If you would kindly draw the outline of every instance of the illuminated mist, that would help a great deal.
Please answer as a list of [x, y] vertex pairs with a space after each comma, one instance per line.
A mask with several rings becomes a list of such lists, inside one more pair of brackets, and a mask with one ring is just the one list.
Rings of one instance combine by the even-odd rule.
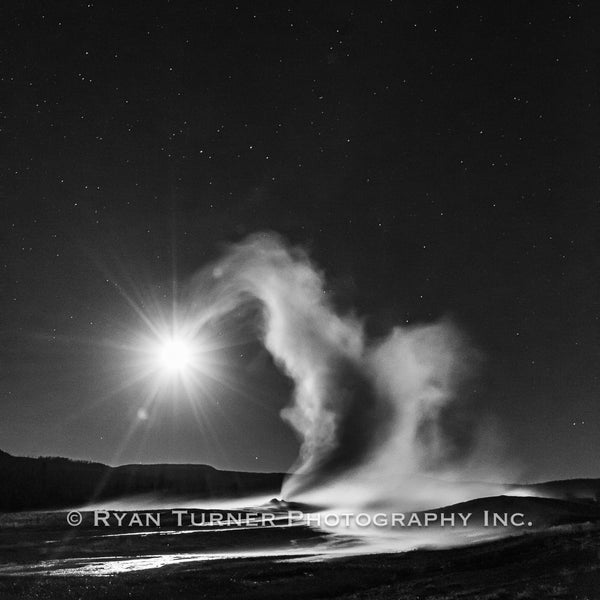
[[261, 316], [260, 337], [280, 368], [292, 379], [296, 387], [291, 405], [283, 410], [281, 416], [300, 436], [301, 451], [293, 474], [284, 482], [283, 497], [327, 506], [382, 507], [405, 510], [439, 506], [501, 491], [501, 485], [459, 483], [477, 478], [486, 446], [480, 442], [492, 433], [465, 421], [465, 410], [460, 401], [461, 388], [468, 380], [479, 358], [455, 325], [445, 320], [420, 326], [395, 327], [382, 339], [368, 340], [361, 320], [352, 315], [339, 315], [326, 297], [324, 276], [301, 248], [291, 247], [279, 235], [260, 232], [229, 248], [221, 260], [195, 276], [190, 310], [197, 327], [223, 317], [247, 303], [258, 303]]

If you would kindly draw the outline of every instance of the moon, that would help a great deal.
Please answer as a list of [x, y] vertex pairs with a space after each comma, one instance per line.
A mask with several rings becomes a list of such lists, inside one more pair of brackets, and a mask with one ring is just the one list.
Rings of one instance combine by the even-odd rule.
[[206, 331], [197, 327], [196, 322], [160, 316], [146, 319], [149, 331], [133, 333], [131, 341], [123, 347], [129, 354], [129, 359], [124, 363], [129, 373], [127, 386], [139, 383], [145, 387], [148, 398], [174, 401], [185, 396], [193, 400], [206, 395], [210, 382], [219, 377], [219, 361], [215, 354], [219, 350]]
[[194, 367], [194, 361], [197, 356], [197, 351], [192, 342], [184, 337], [179, 337], [175, 336], [160, 341], [157, 345], [156, 350], [156, 362], [158, 367], [168, 375], [175, 376], [185, 374], [187, 370]]

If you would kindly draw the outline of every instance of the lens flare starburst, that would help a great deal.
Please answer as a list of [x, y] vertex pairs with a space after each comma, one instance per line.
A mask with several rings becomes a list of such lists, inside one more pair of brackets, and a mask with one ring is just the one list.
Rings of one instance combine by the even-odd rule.
[[168, 337], [157, 342], [153, 351], [156, 367], [168, 377], [185, 376], [189, 370], [194, 369], [199, 358], [198, 350], [192, 340], [176, 334]]
[[138, 344], [138, 349], [140, 353], [140, 366], [147, 376], [157, 384], [158, 388], [167, 389], [182, 388], [191, 393], [198, 387], [199, 378], [209, 375], [206, 341], [196, 332], [188, 330], [182, 327], [173, 327], [167, 329], [155, 330], [153, 335], [141, 340]]

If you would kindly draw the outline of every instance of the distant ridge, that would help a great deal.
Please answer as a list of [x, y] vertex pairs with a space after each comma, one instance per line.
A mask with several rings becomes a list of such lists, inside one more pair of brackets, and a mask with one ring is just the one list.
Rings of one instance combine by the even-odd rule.
[[[512, 491], [518, 492], [520, 490], [526, 491], [530, 494], [535, 496], [567, 500], [583, 500], [595, 502], [600, 502], [600, 479], [588, 478], [575, 478], [577, 479], [556, 480], [532, 484], [516, 485], [512, 487]], [[506, 492], [510, 494], [511, 490]]]
[[199, 500], [213, 498], [234, 498], [259, 494], [279, 494], [285, 474], [221, 471], [209, 465], [185, 464], [135, 464], [113, 467], [99, 463], [73, 460], [59, 457], [41, 457], [37, 458], [15, 457], [0, 450], [0, 510], [13, 511], [36, 509], [50, 509], [81, 506], [94, 501], [112, 499], [144, 494], [155, 494], [159, 496], [188, 496]]
[[[13, 511], [39, 509], [53, 509], [82, 506], [93, 502], [149, 494], [161, 498], [188, 498], [196, 500], [235, 498], [263, 494], [271, 496], [279, 496], [285, 474], [224, 471], [202, 464], [130, 464], [114, 467], [100, 463], [57, 457], [17, 457], [0, 450], [0, 511]], [[510, 497], [526, 496], [571, 502], [568, 512], [573, 508], [573, 503], [583, 503], [588, 505], [584, 512], [588, 514], [591, 505], [595, 505], [593, 512], [600, 506], [600, 479], [582, 478], [521, 485], [506, 485], [506, 494]], [[475, 502], [491, 502], [491, 500], [480, 499]], [[528, 500], [515, 500], [526, 505]], [[561, 506], [561, 511], [568, 509], [566, 504]], [[536, 507], [546, 506], [538, 503]]]
[[482, 525], [483, 512], [502, 514], [522, 514], [525, 521], [531, 521], [533, 527], [544, 528], [558, 525], [600, 521], [600, 504], [586, 499], [563, 499], [533, 496], [520, 496], [500, 495], [502, 496], [483, 497], [429, 511], [437, 513], [473, 513], [472, 524]]

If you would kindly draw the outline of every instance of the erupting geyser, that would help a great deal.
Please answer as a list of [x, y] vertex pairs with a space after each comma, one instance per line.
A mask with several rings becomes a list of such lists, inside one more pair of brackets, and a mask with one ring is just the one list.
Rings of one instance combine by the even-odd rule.
[[266, 348], [295, 385], [293, 402], [281, 415], [297, 432], [301, 440], [301, 451], [294, 474], [285, 482], [283, 492], [287, 500], [292, 498], [333, 505], [345, 502], [363, 506], [386, 505], [398, 508], [418, 508], [463, 500], [485, 493], [497, 493], [497, 488], [451, 483], [470, 476], [480, 440], [472, 423], [465, 427], [460, 406], [453, 407], [477, 357], [457, 327], [447, 320], [420, 326], [394, 327], [384, 339], [368, 340], [361, 320], [351, 315], [339, 315], [327, 299], [323, 276], [302, 249], [290, 247], [278, 235], [261, 233], [231, 247], [221, 261], [197, 274], [192, 291], [191, 314], [197, 328], [238, 308], [240, 304], [257, 300], [261, 308], [260, 336]]

